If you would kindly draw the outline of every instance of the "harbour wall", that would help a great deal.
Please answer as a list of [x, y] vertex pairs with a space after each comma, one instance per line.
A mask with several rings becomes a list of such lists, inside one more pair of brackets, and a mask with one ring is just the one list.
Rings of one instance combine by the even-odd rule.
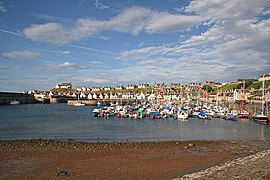
[[15, 100], [20, 102], [20, 104], [31, 104], [36, 102], [36, 101], [33, 95], [20, 93], [6, 92], [0, 92], [0, 105], [6, 105], [10, 104], [11, 101], [15, 101]]

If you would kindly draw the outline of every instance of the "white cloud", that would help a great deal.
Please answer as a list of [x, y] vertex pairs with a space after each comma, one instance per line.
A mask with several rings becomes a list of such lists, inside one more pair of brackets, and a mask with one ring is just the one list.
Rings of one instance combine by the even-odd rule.
[[92, 61], [89, 63], [97, 65], [104, 64], [104, 62], [102, 61], [94, 60], [96, 61]]
[[9, 30], [0, 29], [0, 32], [2, 32], [15, 35], [22, 36], [22, 34], [18, 32], [9, 31]]
[[7, 10], [3, 3], [3, 2], [0, 1], [0, 12], [6, 12]]
[[24, 51], [15, 51], [5, 52], [1, 54], [4, 57], [12, 59], [31, 59], [35, 58], [39, 56], [39, 54], [35, 52], [26, 50], [22, 50]]
[[145, 31], [149, 33], [160, 33], [177, 32], [186, 30], [200, 23], [205, 20], [202, 17], [198, 16], [175, 15], [165, 12], [155, 12], [146, 24]]
[[[214, 80], [235, 80], [234, 77], [254, 77], [261, 72], [269, 71], [270, 65], [270, 49], [269, 45], [270, 39], [270, 19], [259, 19], [258, 15], [267, 13], [265, 7], [269, 6], [270, 2], [265, 0], [257, 1], [221, 1], [205, 0], [207, 1], [194, 0], [186, 8], [187, 12], [195, 13], [203, 19], [210, 20], [204, 24], [210, 26], [206, 31], [198, 35], [194, 35], [185, 41], [173, 45], [153, 46], [125, 51], [119, 54], [118, 59], [136, 60], [138, 65], [144, 66], [147, 71], [143, 72], [143, 76], [150, 79], [151, 74], [161, 79], [168, 80], [168, 74], [174, 79], [181, 74], [186, 80], [202, 81], [211, 79]], [[137, 69], [141, 67], [133, 67], [135, 73], [139, 73]], [[190, 74], [194, 71], [194, 75]]]
[[71, 54], [71, 51], [67, 50], [63, 51], [62, 53], [66, 55]]
[[187, 16], [183, 15], [171, 14], [167, 12], [161, 12], [153, 11], [149, 9], [141, 7], [131, 7], [123, 11], [116, 16], [104, 21], [86, 18], [81, 18], [76, 21], [76, 26], [69, 28], [64, 27], [62, 24], [56, 23], [49, 23], [37, 25], [38, 24], [33, 25], [23, 30], [25, 36], [35, 41], [45, 42], [53, 44], [57, 44], [61, 45], [70, 43], [85, 38], [95, 35], [103, 31], [109, 31], [123, 32], [135, 35], [137, 35], [142, 32], [149, 33], [164, 33], [182, 31], [186, 30], [197, 24], [202, 22], [204, 18], [197, 16]]
[[75, 73], [79, 70], [83, 70], [88, 68], [84, 66], [80, 66], [76, 63], [71, 62], [67, 61], [66, 61], [63, 63], [57, 64], [53, 63], [47, 64], [43, 67], [41, 67], [38, 69], [48, 73], [49, 74], [59, 74], [63, 75], [66, 74], [70, 75]]
[[96, 8], [101, 10], [106, 9], [107, 9], [109, 8], [110, 7], [103, 4], [100, 2], [98, 1], [100, 0], [96, 0], [96, 2], [94, 4]]
[[69, 43], [73, 41], [73, 36], [72, 38], [71, 34], [68, 29], [66, 29], [63, 25], [56, 23], [45, 23], [47, 24], [36, 25], [32, 25], [29, 27], [23, 30], [25, 36], [35, 41], [39, 41], [44, 42], [55, 44], [65, 44]]
[[238, 1], [232, 0], [203, 0], [205, 1], [197, 0], [193, 0], [190, 4], [190, 5], [186, 7], [186, 11], [189, 12], [194, 12], [199, 15], [205, 17], [209, 18], [213, 20], [220, 20], [229, 19], [235, 21], [235, 20], [252, 18], [262, 12], [264, 8], [268, 5], [269, 5], [269, 1], [267, 0], [236, 0]]

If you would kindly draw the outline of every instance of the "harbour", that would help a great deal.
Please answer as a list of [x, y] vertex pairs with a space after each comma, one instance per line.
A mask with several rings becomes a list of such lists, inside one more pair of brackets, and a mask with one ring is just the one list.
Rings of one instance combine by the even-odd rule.
[[218, 118], [214, 118], [210, 120], [201, 120], [198, 118], [189, 117], [188, 121], [180, 121], [174, 118], [158, 119], [150, 119], [148, 116], [142, 119], [118, 118], [116, 116], [108, 117], [93, 117], [92, 112], [98, 106], [89, 106], [79, 107], [69, 106], [63, 102], [58, 104], [29, 104], [14, 106], [2, 106], [0, 109], [1, 114], [0, 121], [1, 125], [0, 132], [0, 140], [32, 139], [52, 139], [61, 140], [70, 139], [89, 142], [127, 142], [132, 141], [136, 142], [145, 141], [157, 141], [180, 140], [207, 140], [242, 139], [252, 139], [269, 140], [270, 134], [270, 126], [258, 123], [248, 119], [236, 121], [231, 121]]

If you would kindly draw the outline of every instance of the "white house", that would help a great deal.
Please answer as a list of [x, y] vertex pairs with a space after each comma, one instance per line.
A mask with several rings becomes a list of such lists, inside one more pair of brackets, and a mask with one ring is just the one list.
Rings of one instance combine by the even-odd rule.
[[130, 89], [129, 90], [137, 88], [137, 86], [135, 85], [130, 84], [126, 86], [126, 89]]
[[118, 90], [122, 90], [123, 88], [123, 86], [118, 85], [118, 87], [117, 85], [115, 89]]
[[112, 90], [112, 87], [108, 86], [106, 86], [105, 88], [104, 86], [104, 91], [108, 91]]
[[89, 99], [93, 99], [93, 97], [91, 93], [89, 93], [87, 98]]
[[101, 93], [99, 96], [99, 99], [103, 99], [103, 95]]
[[93, 97], [93, 99], [97, 99], [98, 96], [95, 94], [91, 97]]
[[100, 87], [94, 87], [93, 86], [92, 91], [97, 92], [101, 91], [103, 89]]
[[64, 83], [60, 84], [58, 84], [54, 87], [56, 88], [67, 89], [72, 89], [72, 84], [70, 83]]
[[140, 84], [138, 85], [138, 89], [146, 88], [149, 87], [149, 84], [145, 83], [144, 84]]
[[259, 80], [259, 81], [263, 81], [264, 80], [265, 81], [270, 80], [270, 72], [269, 74], [265, 74], [260, 77]]

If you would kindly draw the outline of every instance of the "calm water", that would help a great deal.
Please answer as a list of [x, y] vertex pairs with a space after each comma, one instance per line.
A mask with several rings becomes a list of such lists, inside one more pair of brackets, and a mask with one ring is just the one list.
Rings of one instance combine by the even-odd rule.
[[224, 119], [200, 120], [196, 118], [191, 118], [186, 122], [181, 122], [172, 118], [164, 120], [162, 119], [152, 120], [148, 118], [140, 120], [125, 119], [96, 117], [92, 117], [92, 109], [96, 107], [84, 106], [86, 107], [75, 107], [64, 104], [28, 104], [30, 105], [7, 106], [0, 106], [0, 139], [4, 140], [17, 139], [47, 138], [48, 139], [70, 139], [94, 142], [129, 141], [153, 141], [176, 140], [208, 140], [231, 139], [247, 139], [270, 140], [270, 126], [259, 124], [249, 120], [241, 120], [236, 122], [223, 120]]

